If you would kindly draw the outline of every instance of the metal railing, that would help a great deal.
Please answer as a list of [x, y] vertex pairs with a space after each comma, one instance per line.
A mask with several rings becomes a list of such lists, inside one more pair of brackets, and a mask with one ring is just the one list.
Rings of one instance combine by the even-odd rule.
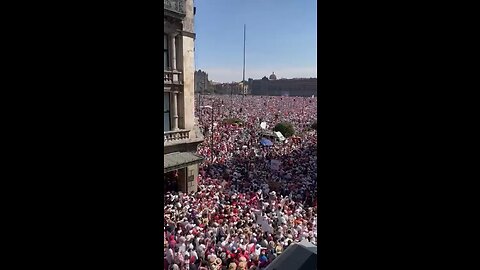
[[190, 130], [177, 130], [175, 131], [164, 131], [164, 143], [185, 140], [189, 139], [189, 134]]
[[179, 84], [179, 85], [183, 84], [182, 77], [182, 72], [180, 71], [178, 71], [164, 70], [164, 84]]
[[186, 14], [185, 5], [186, 0], [164, 0], [164, 10], [166, 10], [179, 14], [184, 15]]

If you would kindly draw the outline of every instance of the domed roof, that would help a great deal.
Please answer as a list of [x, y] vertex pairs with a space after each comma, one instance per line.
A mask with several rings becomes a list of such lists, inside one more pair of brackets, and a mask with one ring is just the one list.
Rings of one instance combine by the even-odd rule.
[[273, 71], [272, 73], [269, 77], [270, 80], [276, 80], [277, 79], [275, 74], [274, 73]]

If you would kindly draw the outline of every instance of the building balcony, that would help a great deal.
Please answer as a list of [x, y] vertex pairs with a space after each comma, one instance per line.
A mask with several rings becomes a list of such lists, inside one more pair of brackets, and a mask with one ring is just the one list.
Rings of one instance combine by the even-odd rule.
[[198, 126], [195, 117], [194, 124], [192, 130], [188, 129], [182, 129], [174, 131], [164, 131], [164, 154], [175, 152], [196, 152], [199, 144], [203, 142], [204, 138]]
[[181, 130], [171, 131], [164, 131], [164, 145], [169, 145], [179, 143], [181, 143], [190, 139], [189, 136], [190, 130], [180, 129]]
[[165, 15], [177, 18], [182, 18], [186, 16], [185, 2], [187, 2], [184, 0], [164, 0], [164, 13]]
[[178, 71], [164, 70], [164, 84], [167, 85], [183, 85], [182, 71]]

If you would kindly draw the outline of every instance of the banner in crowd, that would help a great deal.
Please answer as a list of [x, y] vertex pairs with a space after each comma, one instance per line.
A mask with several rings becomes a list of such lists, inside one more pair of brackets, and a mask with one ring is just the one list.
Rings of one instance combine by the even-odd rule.
[[273, 227], [270, 225], [269, 225], [267, 220], [263, 216], [258, 213], [257, 212], [257, 217], [256, 221], [259, 226], [261, 226], [262, 230], [263, 230], [269, 233], [273, 233]]

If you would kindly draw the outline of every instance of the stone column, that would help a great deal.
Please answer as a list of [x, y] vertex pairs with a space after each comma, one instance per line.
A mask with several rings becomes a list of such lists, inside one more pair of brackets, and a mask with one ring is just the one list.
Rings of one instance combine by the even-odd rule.
[[178, 104], [177, 97], [178, 93], [179, 92], [175, 91], [173, 92], [172, 93], [172, 100], [171, 109], [173, 121], [172, 122], [172, 130], [174, 130], [174, 131], [179, 129], [178, 126]]
[[176, 49], [175, 38], [177, 34], [169, 34], [170, 45], [170, 49], [171, 51], [170, 56], [171, 66], [172, 70], [176, 70]]
[[191, 165], [187, 167], [187, 188], [188, 186], [187, 192], [189, 193], [193, 192], [197, 192], [198, 189], [197, 178], [199, 174], [198, 171], [198, 164], [194, 164], [196, 165]]

